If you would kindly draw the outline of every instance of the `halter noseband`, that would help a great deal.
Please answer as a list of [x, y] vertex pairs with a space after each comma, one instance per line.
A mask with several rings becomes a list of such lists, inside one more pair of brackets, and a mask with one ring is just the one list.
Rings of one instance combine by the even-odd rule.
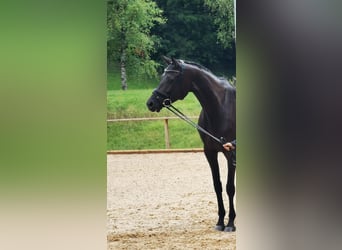
[[165, 107], [169, 107], [171, 104], [171, 100], [170, 96], [167, 95], [161, 92], [156, 89], [153, 92], [153, 94], [158, 101], [160, 103]]

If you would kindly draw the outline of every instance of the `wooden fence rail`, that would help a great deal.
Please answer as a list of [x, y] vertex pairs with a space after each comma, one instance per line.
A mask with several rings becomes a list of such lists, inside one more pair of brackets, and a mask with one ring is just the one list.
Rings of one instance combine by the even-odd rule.
[[[181, 119], [177, 117], [145, 117], [143, 118], [130, 118], [112, 119], [107, 119], [107, 123], [116, 122], [122, 122], [135, 121], [133, 122], [142, 121], [150, 121], [163, 120], [164, 122], [164, 131], [165, 145], [165, 149], [170, 149], [170, 144], [169, 129], [169, 125], [168, 121], [171, 119]], [[198, 118], [198, 116], [191, 116], [188, 118], [194, 119]]]

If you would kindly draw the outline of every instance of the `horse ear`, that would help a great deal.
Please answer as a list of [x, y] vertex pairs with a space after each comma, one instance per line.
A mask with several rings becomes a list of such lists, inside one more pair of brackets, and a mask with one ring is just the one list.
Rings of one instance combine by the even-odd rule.
[[178, 61], [172, 57], [172, 59], [171, 57], [172, 62], [176, 67], [181, 68], [181, 67]]
[[165, 62], [167, 64], [171, 64], [172, 60], [169, 58], [163, 55], [162, 58]]

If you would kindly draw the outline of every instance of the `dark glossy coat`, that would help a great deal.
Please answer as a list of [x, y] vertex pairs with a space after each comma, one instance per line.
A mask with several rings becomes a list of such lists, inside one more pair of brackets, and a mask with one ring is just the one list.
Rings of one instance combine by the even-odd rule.
[[[200, 65], [190, 62], [185, 62], [181, 60], [171, 59], [164, 57], [168, 65], [157, 88], [147, 102], [148, 109], [153, 112], [158, 112], [164, 107], [163, 103], [166, 99], [170, 99], [172, 103], [178, 100], [184, 99], [189, 92], [193, 92], [201, 104], [202, 110], [199, 117], [198, 124], [203, 128], [213, 135], [218, 138], [224, 137], [226, 142], [236, 140], [236, 88], [223, 78], [218, 78], [207, 69]], [[225, 151], [222, 145], [205, 134], [199, 131], [199, 133], [204, 144], [204, 152], [210, 166], [218, 204], [218, 212], [219, 218], [216, 226], [216, 230], [235, 231], [234, 221], [236, 217], [233, 198], [235, 194], [235, 164], [233, 164], [232, 152]], [[220, 179], [218, 160], [218, 152], [222, 152], [225, 156], [228, 162], [228, 180], [225, 188], [229, 198], [229, 220], [226, 226], [224, 224], [225, 210], [222, 197], [222, 185]]]

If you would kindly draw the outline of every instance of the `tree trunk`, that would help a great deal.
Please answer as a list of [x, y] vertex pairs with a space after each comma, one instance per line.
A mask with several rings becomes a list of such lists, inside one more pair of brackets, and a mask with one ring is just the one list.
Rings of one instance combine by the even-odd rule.
[[121, 84], [122, 90], [126, 90], [127, 88], [127, 83], [126, 68], [126, 64], [125, 66], [126, 60], [126, 54], [124, 50], [123, 50], [121, 54], [120, 66], [121, 68]]

